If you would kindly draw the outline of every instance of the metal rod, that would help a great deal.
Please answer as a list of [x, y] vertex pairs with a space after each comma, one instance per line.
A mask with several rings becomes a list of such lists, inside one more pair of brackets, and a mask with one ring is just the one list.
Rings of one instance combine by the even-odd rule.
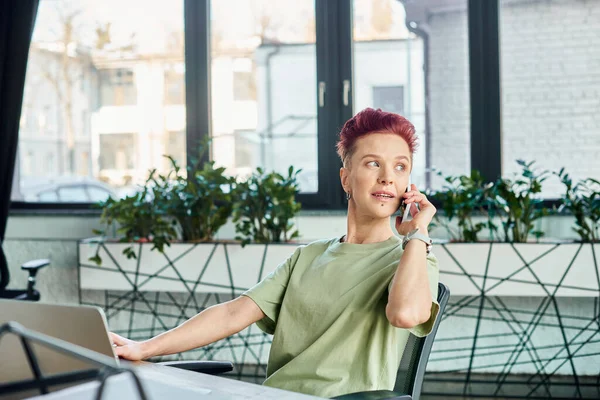
[[35, 381], [42, 395], [43, 394], [48, 394], [49, 392], [47, 385], [43, 382], [43, 376], [41, 372], [37, 358], [34, 353], [26, 338], [20, 337], [21, 342], [25, 351], [30, 367], [34, 375]]

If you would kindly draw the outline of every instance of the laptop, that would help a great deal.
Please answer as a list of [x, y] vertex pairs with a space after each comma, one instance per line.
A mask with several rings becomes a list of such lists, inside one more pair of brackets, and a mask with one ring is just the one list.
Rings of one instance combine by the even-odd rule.
[[[119, 363], [118, 358], [115, 354], [108, 333], [106, 318], [102, 309], [98, 307], [48, 304], [37, 302], [6, 300], [0, 299], [0, 326], [9, 321], [15, 321], [27, 328], [86, 348], [110, 357], [114, 360], [115, 366]], [[35, 378], [20, 340], [17, 336], [11, 333], [5, 333], [0, 339], [0, 387], [4, 384]], [[32, 344], [42, 373], [45, 377], [57, 374], [86, 370], [97, 369], [98, 367], [48, 348], [40, 344]], [[32, 395], [39, 394], [38, 390], [14, 393], [12, 397], [0, 395], [0, 399], [21, 398], [25, 395]], [[58, 387], [50, 387], [51, 391], [66, 387], [62, 385]]]

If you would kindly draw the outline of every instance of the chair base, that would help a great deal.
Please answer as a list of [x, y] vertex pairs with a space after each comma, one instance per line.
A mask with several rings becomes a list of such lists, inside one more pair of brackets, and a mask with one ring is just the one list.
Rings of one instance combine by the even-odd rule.
[[0, 293], [0, 298], [5, 299], [19, 300], [32, 301], [39, 301], [40, 297], [40, 293], [35, 290], [31, 294], [26, 290], [2, 290]]

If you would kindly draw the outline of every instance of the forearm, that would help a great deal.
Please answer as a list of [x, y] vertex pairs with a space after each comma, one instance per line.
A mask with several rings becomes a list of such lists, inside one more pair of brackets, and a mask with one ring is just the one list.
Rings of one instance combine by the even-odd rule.
[[242, 330], [260, 318], [241, 318], [235, 307], [234, 301], [219, 304], [206, 309], [177, 327], [172, 329], [142, 343], [143, 347], [144, 359], [156, 356], [172, 354], [182, 352], [207, 345], [229, 336]]
[[[392, 281], [386, 308], [386, 314], [388, 318], [394, 325], [406, 328], [415, 326], [423, 322], [427, 321], [430, 315], [432, 298], [427, 270], [427, 262], [426, 245], [422, 241], [414, 239], [408, 242]], [[426, 229], [420, 228], [419, 233], [428, 234]]]

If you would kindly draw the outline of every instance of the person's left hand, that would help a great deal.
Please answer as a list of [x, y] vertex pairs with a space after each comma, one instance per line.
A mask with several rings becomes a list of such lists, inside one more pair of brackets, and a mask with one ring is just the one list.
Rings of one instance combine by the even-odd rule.
[[426, 196], [417, 189], [416, 185], [411, 184], [410, 191], [407, 191], [402, 197], [406, 205], [411, 204], [410, 211], [413, 220], [406, 221], [402, 221], [402, 215], [396, 217], [395, 227], [400, 235], [404, 236], [414, 229], [418, 228], [423, 233], [427, 234], [427, 230], [437, 210], [433, 204], [428, 200]]

